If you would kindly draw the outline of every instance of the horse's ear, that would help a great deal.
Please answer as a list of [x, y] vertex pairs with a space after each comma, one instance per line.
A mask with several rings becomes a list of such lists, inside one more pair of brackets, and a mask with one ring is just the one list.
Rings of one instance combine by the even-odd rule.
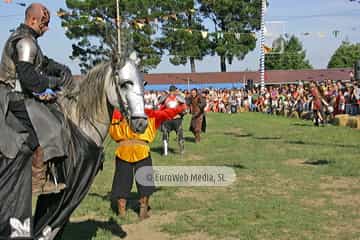
[[125, 62], [125, 59], [123, 57], [116, 53], [117, 54], [112, 54], [111, 59], [111, 65], [113, 69], [120, 69], [124, 66]]
[[135, 61], [133, 62], [137, 65], [139, 65], [140, 61], [140, 59], [138, 57], [136, 52], [135, 51], [131, 52], [131, 53], [129, 57], [130, 60]]

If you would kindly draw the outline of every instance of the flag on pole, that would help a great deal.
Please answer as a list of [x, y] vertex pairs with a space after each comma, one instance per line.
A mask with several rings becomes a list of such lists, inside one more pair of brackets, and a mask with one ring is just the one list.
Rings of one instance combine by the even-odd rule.
[[60, 10], [58, 11], [57, 12], [57, 16], [59, 17], [63, 17], [63, 16], [67, 15], [67, 13], [61, 10]]
[[264, 44], [263, 47], [265, 55], [266, 54], [271, 52], [272, 50], [272, 48]]

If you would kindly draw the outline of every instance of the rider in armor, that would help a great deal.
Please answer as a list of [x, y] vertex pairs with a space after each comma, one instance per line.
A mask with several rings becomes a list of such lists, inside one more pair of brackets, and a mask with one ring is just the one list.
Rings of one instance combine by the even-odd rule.
[[55, 98], [55, 91], [71, 82], [72, 78], [71, 72], [69, 68], [50, 59], [43, 55], [37, 40], [41, 36], [47, 31], [50, 20], [50, 14], [47, 8], [41, 4], [37, 3], [33, 3], [25, 10], [25, 21], [11, 35], [5, 44], [2, 55], [0, 65], [0, 83], [9, 90], [9, 103], [8, 108], [22, 124], [26, 129], [29, 135], [27, 140], [27, 144], [34, 153], [32, 159], [32, 190], [33, 194], [44, 194], [54, 192], [65, 187], [63, 184], [56, 185], [46, 180], [46, 171], [47, 167], [43, 160], [43, 152], [41, 148], [36, 134], [26, 109], [25, 98], [37, 98], [38, 100], [47, 102]]
[[[184, 152], [184, 140], [182, 122], [184, 114], [185, 113], [182, 113], [177, 115], [171, 120], [165, 121], [162, 125], [162, 126], [161, 130], [163, 134], [163, 139], [164, 153], [165, 157], [168, 153], [168, 149], [169, 133], [174, 130], [176, 132], [180, 153], [183, 154]], [[162, 97], [159, 102], [161, 105], [160, 109], [174, 109], [183, 104], [185, 105], [185, 98], [177, 92], [177, 88], [173, 85], [171, 85], [169, 89], [169, 94]]]

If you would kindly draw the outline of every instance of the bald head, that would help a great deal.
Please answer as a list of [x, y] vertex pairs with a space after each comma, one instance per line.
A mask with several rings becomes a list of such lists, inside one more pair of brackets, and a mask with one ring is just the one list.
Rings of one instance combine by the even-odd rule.
[[40, 3], [33, 3], [26, 9], [25, 14], [25, 20], [29, 19], [33, 17], [39, 19], [43, 18], [47, 18], [50, 19], [50, 14], [48, 10], [45, 6]]
[[33, 3], [26, 9], [25, 14], [25, 24], [32, 28], [41, 35], [46, 31], [48, 30], [48, 25], [50, 21], [50, 13], [49, 11], [43, 4], [39, 3]]

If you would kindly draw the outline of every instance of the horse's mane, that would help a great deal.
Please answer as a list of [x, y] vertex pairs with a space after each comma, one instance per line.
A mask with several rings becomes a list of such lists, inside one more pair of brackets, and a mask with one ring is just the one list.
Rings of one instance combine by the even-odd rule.
[[80, 120], [92, 120], [94, 114], [100, 112], [105, 103], [103, 102], [105, 101], [104, 94], [105, 80], [110, 70], [111, 72], [110, 62], [104, 62], [97, 65], [87, 73], [85, 77], [82, 81], [79, 86], [77, 109], [76, 108]]

